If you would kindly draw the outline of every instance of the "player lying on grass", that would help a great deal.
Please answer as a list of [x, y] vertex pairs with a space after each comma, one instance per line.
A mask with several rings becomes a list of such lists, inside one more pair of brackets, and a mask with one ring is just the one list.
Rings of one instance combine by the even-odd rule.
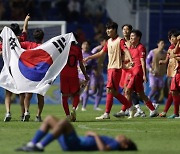
[[[32, 140], [25, 145], [15, 150], [18, 151], [24, 151], [28, 152], [37, 151], [42, 152], [47, 145], [56, 139], [57, 139], [62, 148], [62, 150], [67, 151], [93, 151], [97, 150], [101, 151], [116, 150], [137, 150], [136, 144], [134, 142], [123, 135], [119, 135], [114, 138], [113, 138], [106, 136], [99, 136], [96, 132], [88, 131], [85, 136], [79, 136], [77, 135], [75, 130], [70, 122], [64, 119], [65, 120], [60, 120], [55, 117], [51, 116], [47, 116], [41, 125], [39, 131], [38, 129]], [[50, 134], [48, 132], [51, 130]]]

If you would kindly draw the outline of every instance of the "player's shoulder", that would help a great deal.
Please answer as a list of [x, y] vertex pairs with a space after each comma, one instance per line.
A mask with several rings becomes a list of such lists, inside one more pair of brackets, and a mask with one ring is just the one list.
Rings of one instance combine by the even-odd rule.
[[145, 46], [141, 43], [139, 43], [139, 45], [137, 47], [138, 50], [146, 50]]

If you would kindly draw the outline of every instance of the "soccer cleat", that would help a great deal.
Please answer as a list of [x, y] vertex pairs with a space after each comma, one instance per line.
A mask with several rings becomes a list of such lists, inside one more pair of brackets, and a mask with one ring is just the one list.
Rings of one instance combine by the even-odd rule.
[[71, 112], [71, 121], [74, 122], [76, 121], [76, 112], [77, 111], [73, 110]]
[[128, 119], [129, 119], [133, 118], [136, 111], [136, 108], [133, 106], [129, 108], [129, 115]]
[[11, 119], [11, 114], [10, 113], [6, 113], [4, 120], [4, 122], [9, 122]]
[[28, 121], [29, 121], [30, 115], [30, 113], [29, 112], [25, 112], [24, 115], [23, 122]]
[[170, 119], [173, 119], [180, 116], [174, 114], [172, 115], [166, 118]]
[[124, 117], [125, 116], [125, 112], [121, 110], [121, 111], [114, 114], [112, 115], [117, 118]]
[[42, 120], [41, 116], [36, 116], [35, 118], [35, 122], [42, 122]]
[[39, 149], [36, 145], [32, 146], [28, 146], [27, 145], [23, 146], [19, 148], [18, 148], [14, 151], [18, 151], [31, 152], [42, 152], [45, 150], [40, 148]]
[[134, 117], [146, 117], [146, 114], [142, 111], [137, 111], [134, 115]]
[[159, 114], [159, 117], [166, 117], [166, 112], [163, 112]]
[[81, 111], [87, 111], [86, 108], [84, 108], [82, 107]]
[[104, 113], [104, 114], [100, 116], [95, 118], [97, 120], [110, 119], [110, 118], [109, 114]]
[[102, 109], [98, 107], [97, 107], [93, 109], [97, 111], [102, 111]]
[[154, 111], [150, 111], [150, 117], [157, 117], [159, 115], [157, 111], [155, 109]]

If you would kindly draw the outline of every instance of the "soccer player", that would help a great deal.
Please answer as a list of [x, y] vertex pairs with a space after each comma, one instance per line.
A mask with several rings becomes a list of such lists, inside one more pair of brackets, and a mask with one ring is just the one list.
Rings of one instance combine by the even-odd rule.
[[[18, 24], [16, 23], [12, 23], [10, 26], [10, 27], [17, 37], [20, 42], [23, 41], [24, 41], [28, 38], [27, 37], [28, 21], [30, 20], [30, 15], [28, 14], [25, 19], [24, 22], [22, 33], [21, 32]], [[11, 119], [11, 114], [10, 110], [11, 100], [12, 92], [11, 92], [8, 90], [6, 90], [5, 95], [5, 101], [6, 113], [4, 118], [4, 122], [10, 121]], [[22, 115], [24, 112], [24, 100], [23, 96], [20, 96], [20, 101]]]
[[[97, 65], [93, 68], [93, 72], [92, 73], [90, 82], [89, 95], [93, 95], [95, 94], [94, 110], [100, 111], [103, 109], [99, 108], [99, 104], [101, 100], [103, 94], [104, 86], [104, 79], [103, 75], [104, 61], [106, 56], [105, 55], [101, 57], [97, 60]], [[105, 44], [107, 40], [105, 37], [100, 37], [102, 38], [99, 38], [100, 45], [97, 46], [92, 49], [91, 53], [94, 54], [100, 51], [101, 51]]]
[[121, 75], [122, 67], [122, 56], [121, 58], [122, 52], [126, 52], [131, 63], [132, 66], [133, 64], [132, 59], [127, 48], [123, 39], [118, 36], [117, 31], [118, 27], [117, 23], [113, 22], [109, 22], [106, 26], [106, 32], [109, 37], [110, 37], [107, 42], [106, 44], [101, 51], [95, 54], [84, 59], [85, 62], [91, 59], [99, 58], [100, 57], [107, 53], [108, 53], [108, 70], [107, 85], [106, 108], [105, 113], [99, 117], [97, 117], [95, 118], [99, 120], [102, 119], [110, 119], [109, 113], [110, 113], [112, 107], [113, 101], [113, 97], [117, 98], [120, 102], [126, 106], [126, 108], [130, 108], [132, 105], [123, 95], [118, 92], [120, 79]]
[[116, 150], [125, 151], [137, 151], [137, 147], [135, 143], [130, 139], [123, 135], [118, 135], [114, 138], [107, 136], [102, 136], [93, 131], [90, 131], [86, 132], [85, 136], [78, 136], [74, 128], [71, 123], [67, 120], [60, 120], [55, 117], [51, 116], [47, 116], [43, 122], [40, 127], [36, 132], [32, 140], [25, 145], [21, 147], [16, 149], [16, 151], [20, 151], [31, 152], [35, 151], [40, 152], [44, 151], [45, 147], [53, 141], [57, 139], [57, 140], [61, 147], [63, 151], [112, 151]]
[[[126, 88], [125, 83], [126, 75], [131, 67], [128, 57], [124, 53], [122, 54], [123, 64], [122, 62], [123, 66], [122, 73], [120, 83], [120, 87], [123, 88], [124, 93]], [[133, 28], [132, 25], [126, 24], [122, 26], [122, 33], [124, 38], [123, 38], [125, 42], [127, 47], [130, 48], [130, 35]], [[134, 116], [137, 117], [139, 116], [144, 117], [146, 116], [144, 112], [142, 110], [139, 103], [139, 99], [136, 93], [134, 92], [132, 92], [132, 101], [135, 106], [137, 110], [137, 111]], [[129, 111], [124, 109], [126, 108], [123, 106], [122, 105], [121, 111], [114, 114], [115, 117], [119, 117], [127, 115], [129, 115]]]
[[[90, 80], [87, 84], [84, 90], [80, 96], [80, 100], [82, 101], [82, 109], [80, 110], [85, 111], [86, 111], [86, 107], [88, 100], [89, 94], [89, 90], [91, 79], [91, 78], [90, 79]], [[91, 55], [90, 48], [90, 42], [88, 41], [84, 41], [82, 44], [81, 49], [82, 47], [82, 52], [83, 58], [85, 58]], [[91, 77], [92, 74], [92, 70], [95, 65], [96, 65], [94, 60], [93, 60], [89, 61], [89, 62], [85, 64], [86, 71], [89, 77], [90, 77]], [[82, 74], [80, 70], [79, 76], [80, 80], [84, 80], [84, 77], [83, 72]]]
[[151, 100], [153, 99], [153, 104], [156, 109], [157, 109], [159, 105], [158, 103], [161, 91], [164, 86], [164, 82], [163, 78], [166, 72], [166, 66], [165, 64], [159, 65], [159, 61], [166, 58], [166, 54], [167, 54], [165, 50], [164, 49], [165, 44], [164, 40], [160, 39], [157, 43], [157, 48], [154, 49], [150, 51], [147, 57], [146, 62], [147, 69], [149, 70], [149, 81], [151, 90], [148, 96]]
[[[60, 81], [62, 97], [62, 104], [66, 115], [69, 120], [74, 122], [75, 120], [76, 122], [76, 113], [75, 111], [79, 103], [80, 97], [79, 95], [80, 85], [78, 74], [78, 66], [77, 68], [78, 63], [86, 81], [88, 82], [89, 78], [87, 74], [84, 66], [82, 60], [83, 60], [82, 53], [81, 49], [73, 42], [70, 49], [67, 63], [63, 69], [60, 74]], [[71, 115], [70, 113], [68, 103], [68, 98], [71, 97], [73, 102], [72, 103], [73, 109], [72, 107]]]
[[[33, 33], [34, 42], [27, 41], [23, 42], [20, 42], [22, 48], [27, 49], [31, 49], [35, 48], [40, 45], [41, 45], [44, 37], [44, 33], [42, 29], [35, 29]], [[22, 121], [29, 121], [30, 115], [29, 109], [30, 103], [30, 101], [32, 97], [32, 93], [27, 93], [23, 94], [20, 94], [21, 97], [24, 97], [24, 114], [22, 116]], [[38, 111], [36, 116], [35, 121], [40, 122], [42, 121], [41, 115], [44, 105], [44, 96], [43, 96], [39, 94], [37, 94], [38, 102]]]
[[169, 62], [168, 63], [167, 72], [167, 76], [171, 78], [172, 78], [171, 81], [170, 91], [168, 95], [168, 98], [166, 102], [164, 110], [159, 116], [162, 117], [166, 117], [166, 114], [170, 107], [173, 101], [174, 101], [174, 114], [168, 117], [169, 118], [174, 118], [179, 116], [178, 109], [179, 111], [178, 102], [179, 100], [178, 96], [179, 92], [177, 87], [179, 86], [174, 84], [178, 84], [178, 80], [179, 72], [178, 74], [179, 66], [178, 62], [179, 60], [179, 54], [177, 57], [176, 53], [176, 51], [178, 55], [179, 49], [178, 45], [179, 39], [178, 34], [179, 36], [179, 34], [177, 30], [171, 30], [170, 32], [169, 30], [168, 37], [171, 44], [168, 50], [167, 57], [165, 60], [161, 60], [160, 63], [161, 64]]
[[131, 44], [129, 50], [133, 60], [134, 64], [134, 66], [129, 70], [127, 76], [126, 74], [126, 79], [125, 83], [126, 85], [126, 89], [125, 93], [126, 97], [130, 102], [131, 100], [131, 95], [134, 90], [143, 101], [150, 110], [150, 117], [154, 117], [158, 115], [158, 114], [148, 97], [145, 95], [144, 90], [143, 84], [144, 80], [145, 82], [147, 81], [146, 74], [146, 65], [145, 60], [146, 50], [145, 48], [140, 42], [142, 35], [141, 31], [137, 30], [132, 30], [130, 36], [130, 42]]

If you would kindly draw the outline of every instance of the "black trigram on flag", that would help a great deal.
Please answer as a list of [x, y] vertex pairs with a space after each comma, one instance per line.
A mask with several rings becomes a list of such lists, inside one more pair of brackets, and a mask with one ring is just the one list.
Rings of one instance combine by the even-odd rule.
[[11, 49], [15, 50], [15, 47], [17, 47], [17, 45], [15, 41], [15, 38], [10, 37], [9, 40], [10, 45]]
[[62, 52], [66, 45], [66, 41], [64, 37], [62, 37], [62, 38], [52, 42], [56, 48], [57, 48], [60, 53], [62, 53]]

